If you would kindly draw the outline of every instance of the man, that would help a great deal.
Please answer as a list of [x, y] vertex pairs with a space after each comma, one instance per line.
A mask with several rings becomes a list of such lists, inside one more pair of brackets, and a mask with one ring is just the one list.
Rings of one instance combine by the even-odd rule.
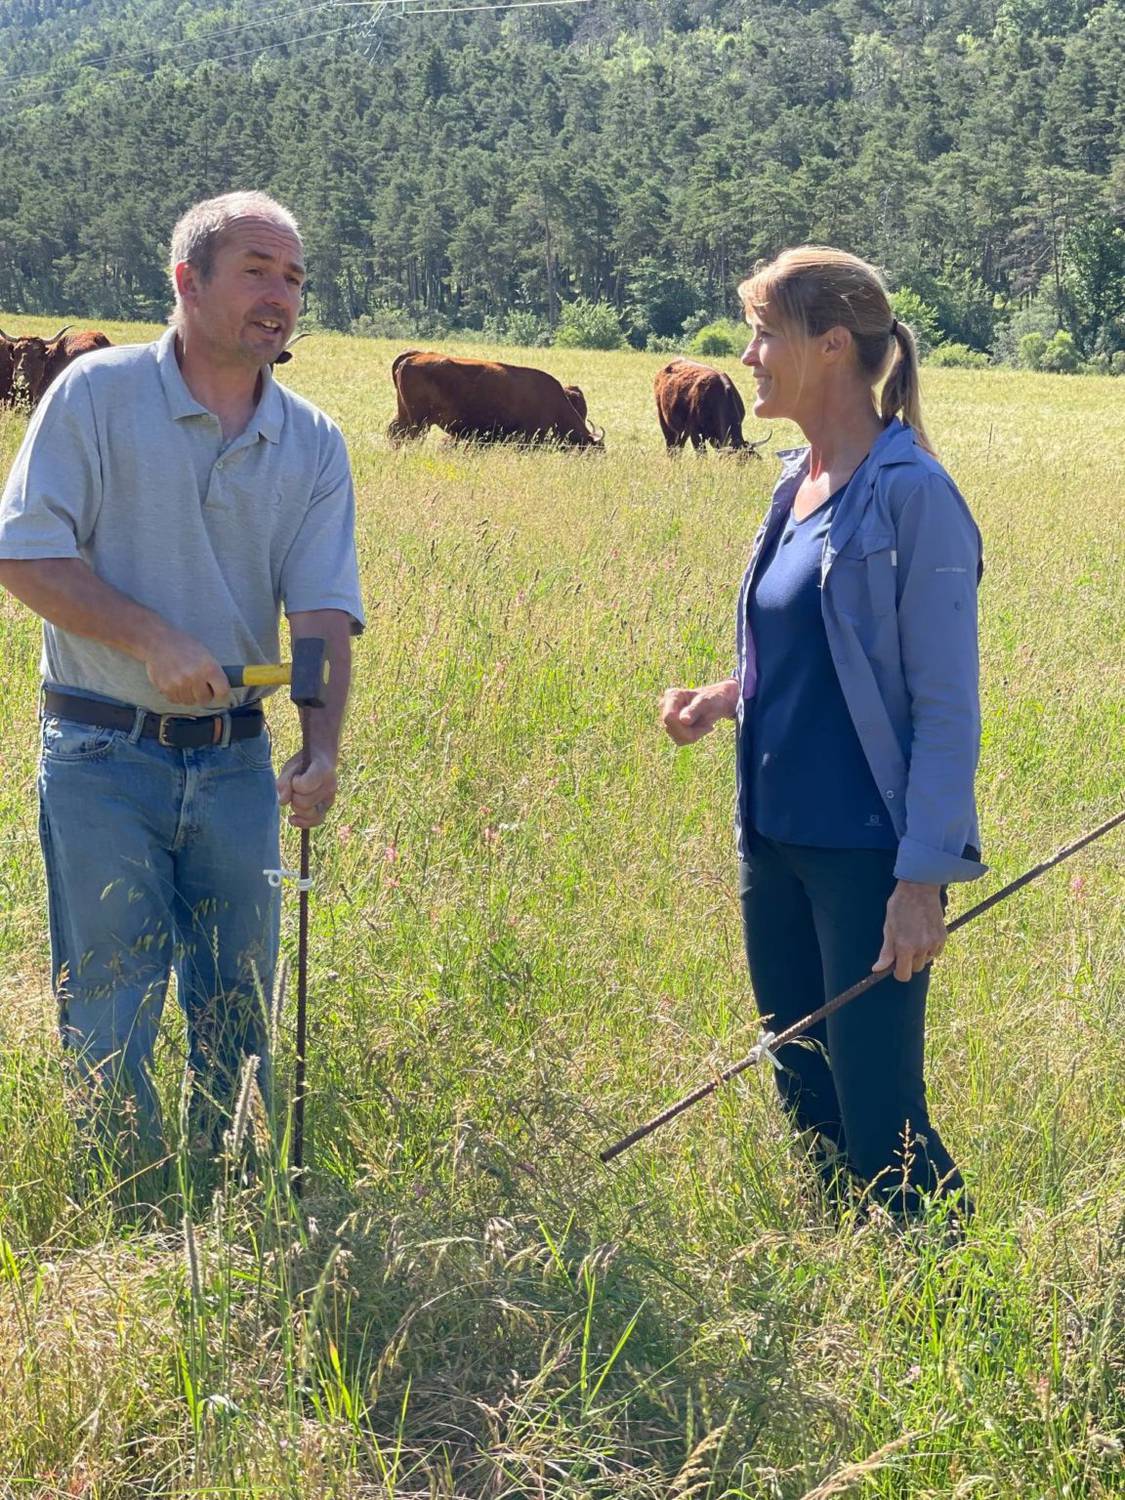
[[[262, 193], [233, 193], [198, 204], [181, 218], [172, 235], [173, 325], [157, 343], [92, 353], [61, 376], [35, 414], [0, 500], [0, 583], [44, 619], [40, 828], [47, 878], [53, 972], [65, 1049], [78, 1063], [96, 1119], [129, 1125], [127, 1144], [150, 1156], [162, 1140], [150, 1064], [171, 968], [187, 1023], [192, 1142], [210, 1151], [218, 1147], [245, 1055], [260, 1057], [259, 1079], [268, 1098], [267, 1009], [278, 947], [279, 899], [262, 872], [279, 866], [279, 800], [300, 828], [320, 824], [336, 796], [338, 747], [350, 676], [350, 637], [362, 629], [350, 470], [341, 433], [320, 411], [274, 382], [270, 368], [295, 327], [305, 273], [298, 227], [289, 212]], [[310, 764], [291, 758], [274, 782], [264, 716], [252, 690], [232, 690], [221, 665], [277, 661], [282, 607], [293, 635], [325, 637], [331, 674], [326, 707], [309, 716]]]

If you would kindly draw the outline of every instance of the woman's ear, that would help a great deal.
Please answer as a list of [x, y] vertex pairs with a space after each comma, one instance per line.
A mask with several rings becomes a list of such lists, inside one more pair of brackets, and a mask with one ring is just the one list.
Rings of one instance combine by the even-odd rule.
[[838, 362], [849, 354], [854, 341], [851, 331], [839, 324], [827, 330], [820, 337], [818, 342], [825, 357], [834, 362]]

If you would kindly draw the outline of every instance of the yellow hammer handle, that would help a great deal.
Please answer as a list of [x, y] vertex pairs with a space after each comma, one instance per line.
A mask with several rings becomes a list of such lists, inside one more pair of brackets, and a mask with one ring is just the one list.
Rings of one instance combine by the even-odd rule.
[[275, 686], [290, 683], [292, 670], [290, 663], [253, 665], [225, 666], [223, 669], [232, 687], [265, 686]]

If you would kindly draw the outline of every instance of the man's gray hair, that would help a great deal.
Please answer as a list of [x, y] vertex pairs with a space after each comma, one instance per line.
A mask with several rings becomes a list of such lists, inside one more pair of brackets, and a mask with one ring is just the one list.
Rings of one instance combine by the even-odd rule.
[[186, 211], [174, 226], [171, 239], [169, 270], [178, 305], [174, 276], [176, 264], [187, 262], [195, 267], [203, 281], [207, 281], [212, 273], [215, 255], [224, 232], [234, 221], [246, 218], [263, 219], [291, 232], [300, 239], [299, 227], [292, 213], [267, 194], [259, 191], [235, 191], [197, 203]]

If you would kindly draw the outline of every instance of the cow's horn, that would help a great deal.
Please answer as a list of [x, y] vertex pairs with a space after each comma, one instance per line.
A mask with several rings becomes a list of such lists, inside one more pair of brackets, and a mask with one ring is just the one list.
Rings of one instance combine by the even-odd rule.
[[286, 349], [290, 349], [298, 342], [304, 338], [310, 336], [310, 331], [304, 331], [297, 334], [289, 340], [285, 346]]
[[772, 428], [764, 438], [747, 443], [748, 447], [755, 450], [769, 442], [772, 436]]
[[66, 332], [74, 325], [64, 325], [57, 333], [45, 342], [50, 343], [56, 342]]
[[3, 329], [0, 329], [0, 336], [9, 342], [17, 342], [16, 337], [7, 335]]

